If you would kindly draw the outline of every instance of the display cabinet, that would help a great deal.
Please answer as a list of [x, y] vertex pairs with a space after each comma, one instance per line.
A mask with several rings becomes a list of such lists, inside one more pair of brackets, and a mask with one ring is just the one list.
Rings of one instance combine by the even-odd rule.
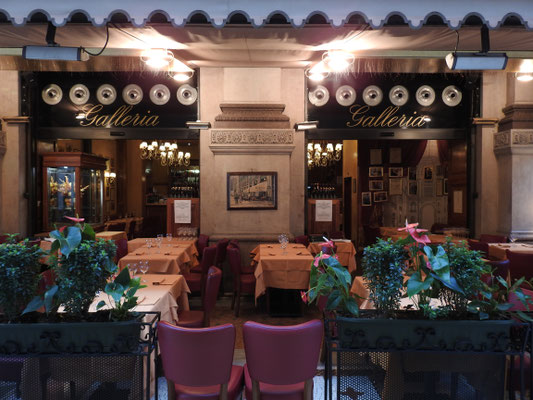
[[57, 152], [43, 154], [43, 229], [48, 231], [54, 228], [54, 224], [63, 225], [70, 223], [64, 216], [78, 216], [85, 219], [85, 222], [92, 224], [103, 224], [103, 195], [104, 173], [107, 159], [93, 155], [79, 152]]

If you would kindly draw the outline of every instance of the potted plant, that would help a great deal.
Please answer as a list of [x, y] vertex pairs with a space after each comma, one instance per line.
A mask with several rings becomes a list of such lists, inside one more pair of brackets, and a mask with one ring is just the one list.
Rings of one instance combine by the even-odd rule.
[[[14, 314], [9, 324], [0, 324], [0, 352], [10, 360], [23, 360], [35, 374], [44, 379], [33, 392], [27, 387], [36, 385], [28, 383], [22, 386], [22, 398], [40, 397], [38, 393], [46, 391], [50, 397], [55, 389], [47, 387], [57, 382], [70, 382], [71, 392], [78, 396], [91, 390], [104, 390], [108, 398], [118, 398], [123, 390], [135, 398], [149, 398], [150, 386], [143, 388], [143, 370], [148, 376], [149, 370], [143, 361], [155, 348], [155, 323], [158, 317], [132, 312], [137, 303], [136, 291], [142, 287], [139, 279], [131, 279], [127, 267], [111, 281], [118, 268], [113, 262], [115, 247], [113, 242], [95, 238], [95, 234], [91, 226], [83, 223], [83, 219], [71, 218], [76, 224], [50, 233], [54, 240], [48, 259], [56, 280], [42, 293], [35, 296], [39, 273], [39, 268], [26, 268], [25, 279], [19, 283], [29, 282], [19, 303], [10, 306]], [[101, 302], [94, 307], [98, 312], [88, 312], [97, 293], [102, 293], [99, 297], [108, 299], [106, 306]], [[11, 257], [12, 264], [0, 266], [0, 274], [17, 267], [16, 260]], [[35, 312], [42, 308], [46, 312]], [[30, 303], [24, 308], [23, 302]]]
[[[477, 252], [471, 251], [463, 245], [455, 245], [449, 241], [442, 246], [431, 245], [428, 236], [414, 224], [406, 224], [407, 238], [395, 242], [380, 240], [365, 249], [362, 262], [364, 283], [368, 291], [368, 298], [374, 305], [375, 310], [360, 310], [354, 306], [338, 308], [338, 304], [350, 302], [345, 299], [328, 301], [325, 308], [336, 314], [325, 323], [328, 348], [338, 352], [337, 377], [347, 379], [343, 374], [353, 374], [354, 358], [367, 354], [360, 361], [361, 374], [372, 383], [372, 388], [385, 398], [397, 389], [395, 385], [407, 387], [406, 379], [413, 373], [425, 381], [419, 384], [430, 398], [437, 398], [436, 385], [444, 379], [450, 381], [449, 396], [466, 385], [483, 398], [502, 398], [506, 355], [523, 357], [528, 331], [528, 325], [517, 323], [514, 317], [530, 320], [525, 313], [510, 313], [509, 293], [513, 293], [527, 305], [531, 300], [521, 291], [522, 279], [510, 285], [501, 278], [489, 279], [490, 285], [480, 279], [491, 272]], [[309, 292], [304, 295], [310, 302], [333, 293], [349, 293], [351, 281], [340, 279], [339, 264], [334, 255], [324, 258], [324, 253], [318, 253], [312, 266]], [[489, 382], [482, 387], [479, 382], [486, 381], [489, 376]], [[401, 306], [408, 298], [410, 305]], [[359, 354], [352, 356], [347, 364], [348, 354]], [[442, 378], [445, 372], [449, 378]]]

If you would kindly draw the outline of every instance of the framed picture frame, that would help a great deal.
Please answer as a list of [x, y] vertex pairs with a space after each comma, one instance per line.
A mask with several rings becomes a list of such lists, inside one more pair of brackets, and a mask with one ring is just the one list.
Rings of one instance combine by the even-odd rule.
[[403, 177], [403, 167], [389, 167], [389, 178], [394, 178]]
[[434, 171], [432, 166], [425, 166], [423, 172], [424, 170], [423, 174], [424, 180], [433, 180]]
[[417, 195], [418, 193], [418, 183], [415, 181], [409, 181], [408, 184], [408, 194], [411, 195]]
[[364, 206], [371, 206], [372, 204], [372, 192], [362, 192], [361, 195], [361, 205]]
[[401, 147], [391, 147], [389, 150], [389, 163], [392, 164], [401, 164], [402, 162], [402, 156]]
[[417, 179], [417, 171], [416, 167], [409, 167], [408, 170], [408, 179], [412, 181], [416, 181]]
[[382, 150], [378, 148], [379, 149], [370, 149], [370, 165], [378, 165], [382, 164]]
[[383, 180], [370, 180], [369, 183], [369, 190], [372, 191], [383, 191], [384, 189], [384, 184]]
[[389, 179], [389, 195], [402, 195], [403, 193], [403, 179]]
[[374, 203], [383, 202], [387, 201], [388, 199], [387, 192], [385, 191], [377, 191], [379, 192], [374, 192]]
[[373, 166], [369, 167], [369, 177], [372, 178], [383, 177], [383, 167], [371, 167]]
[[260, 210], [277, 209], [277, 172], [227, 172], [227, 210]]

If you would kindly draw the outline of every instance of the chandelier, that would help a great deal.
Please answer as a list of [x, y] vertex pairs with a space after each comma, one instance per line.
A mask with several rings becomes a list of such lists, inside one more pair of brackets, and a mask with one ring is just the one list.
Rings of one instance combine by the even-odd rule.
[[159, 160], [162, 166], [190, 166], [190, 152], [185, 153], [181, 151], [178, 152], [178, 147], [177, 143], [173, 143], [167, 142], [159, 144], [156, 140], [151, 143], [142, 142], [139, 147], [141, 152], [139, 157], [144, 160]]
[[[334, 145], [331, 143], [309, 142], [307, 148], [308, 168], [319, 167], [325, 167], [341, 160], [342, 152], [342, 143], [338, 143]], [[325, 147], [321, 146], [325, 145]]]

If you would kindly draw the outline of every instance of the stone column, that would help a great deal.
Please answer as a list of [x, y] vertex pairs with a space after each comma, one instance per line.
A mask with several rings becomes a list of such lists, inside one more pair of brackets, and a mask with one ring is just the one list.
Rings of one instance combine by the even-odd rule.
[[517, 81], [512, 74], [508, 74], [507, 91], [507, 106], [503, 109], [504, 117], [499, 121], [498, 132], [494, 134], [494, 152], [498, 161], [498, 190], [499, 194], [498, 221], [499, 231], [518, 240], [533, 240], [533, 83], [526, 83]]

